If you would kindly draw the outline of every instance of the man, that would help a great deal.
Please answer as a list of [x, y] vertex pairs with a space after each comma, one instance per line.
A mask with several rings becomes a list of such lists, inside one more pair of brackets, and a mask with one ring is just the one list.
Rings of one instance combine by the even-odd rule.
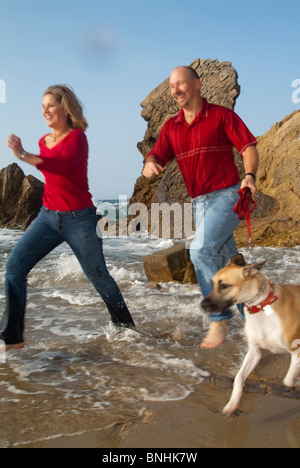
[[[172, 96], [181, 108], [178, 115], [168, 120], [162, 128], [158, 140], [148, 155], [142, 174], [148, 178], [160, 174], [164, 169], [165, 165], [175, 157], [181, 170], [186, 186], [195, 206], [196, 233], [190, 249], [190, 254], [203, 295], [206, 296], [211, 290], [211, 279], [218, 270], [225, 266], [231, 256], [237, 253], [233, 232], [239, 223], [237, 215], [232, 210], [238, 199], [238, 190], [240, 186], [240, 179], [234, 162], [233, 147], [243, 156], [246, 175], [240, 187], [249, 186], [254, 196], [257, 191], [255, 180], [259, 161], [255, 138], [240, 118], [231, 110], [224, 107], [210, 104], [200, 95], [201, 83], [196, 71], [190, 67], [177, 67], [170, 75], [170, 90]], [[210, 316], [211, 321], [208, 333], [200, 346], [204, 348], [215, 348], [223, 342], [228, 332], [227, 321], [233, 315], [229, 309]]]

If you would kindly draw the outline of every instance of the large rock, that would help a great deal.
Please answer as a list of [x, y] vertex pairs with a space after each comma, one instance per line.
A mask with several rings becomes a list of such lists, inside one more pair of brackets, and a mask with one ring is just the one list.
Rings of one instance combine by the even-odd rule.
[[8, 166], [0, 171], [0, 228], [20, 228], [24, 230], [26, 229], [37, 215], [42, 204], [43, 187], [43, 183], [31, 175], [26, 177], [20, 167], [15, 163]]
[[188, 247], [185, 243], [181, 243], [171, 248], [167, 249], [148, 255], [143, 258], [143, 262], [145, 273], [148, 279], [153, 282], [170, 282], [174, 281], [179, 282], [186, 283], [190, 282], [195, 283], [196, 279], [195, 271], [190, 260]]
[[[258, 139], [258, 149], [260, 156], [260, 163], [257, 180], [259, 191], [265, 195], [258, 197], [258, 210], [253, 215], [251, 226], [254, 245], [269, 246], [293, 246], [300, 245], [300, 109], [287, 116], [281, 121], [272, 126], [270, 130]], [[243, 222], [234, 234], [238, 245], [247, 245], [246, 224]]]

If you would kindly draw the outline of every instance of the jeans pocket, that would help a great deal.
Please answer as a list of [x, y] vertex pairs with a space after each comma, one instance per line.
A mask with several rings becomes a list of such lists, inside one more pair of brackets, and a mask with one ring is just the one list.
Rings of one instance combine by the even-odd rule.
[[72, 211], [72, 215], [76, 218], [81, 219], [85, 219], [94, 218], [96, 215], [96, 209], [95, 207], [91, 207], [89, 208], [80, 210]]

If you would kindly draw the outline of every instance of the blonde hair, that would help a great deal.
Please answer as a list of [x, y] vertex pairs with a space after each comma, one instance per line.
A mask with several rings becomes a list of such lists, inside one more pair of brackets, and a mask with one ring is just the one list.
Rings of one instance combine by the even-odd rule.
[[54, 96], [56, 100], [63, 108], [68, 116], [68, 123], [71, 128], [76, 129], [80, 129], [85, 131], [88, 126], [88, 124], [83, 114], [83, 110], [82, 105], [76, 96], [73, 90], [70, 86], [66, 85], [55, 85], [48, 87], [43, 96], [50, 94]]

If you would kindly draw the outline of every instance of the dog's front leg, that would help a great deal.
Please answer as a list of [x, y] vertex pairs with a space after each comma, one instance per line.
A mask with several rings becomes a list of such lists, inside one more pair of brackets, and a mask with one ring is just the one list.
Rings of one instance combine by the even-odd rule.
[[248, 351], [241, 368], [235, 378], [234, 383], [232, 394], [230, 400], [222, 412], [224, 414], [231, 414], [238, 408], [243, 391], [244, 384], [247, 378], [255, 368], [259, 362], [261, 358], [262, 354], [260, 350], [259, 346], [252, 346]]
[[[285, 386], [289, 387], [293, 387], [298, 376], [300, 372], [300, 349], [298, 346], [295, 351], [291, 352], [291, 360], [290, 367], [286, 376], [283, 382]], [[300, 344], [300, 340], [295, 340], [295, 347]]]

